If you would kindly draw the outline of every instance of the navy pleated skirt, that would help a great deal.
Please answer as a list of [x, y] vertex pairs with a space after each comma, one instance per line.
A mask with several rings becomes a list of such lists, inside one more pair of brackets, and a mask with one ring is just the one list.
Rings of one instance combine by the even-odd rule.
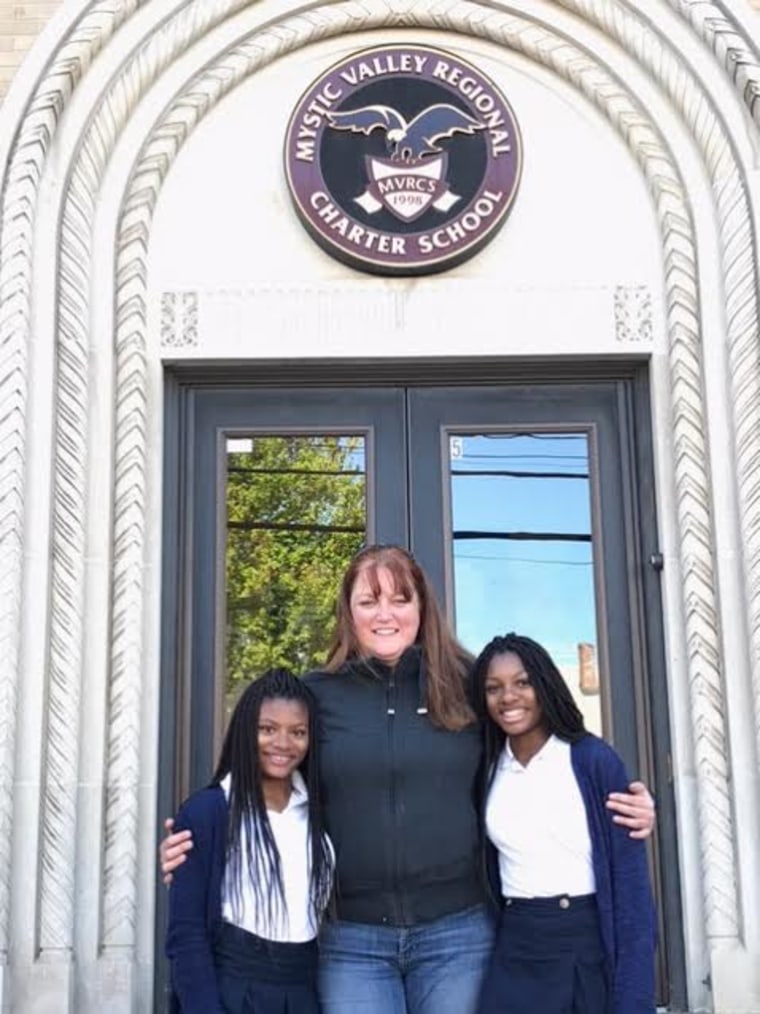
[[478, 1014], [612, 1014], [608, 965], [602, 942], [595, 896], [569, 897], [564, 895], [550, 898], [512, 899], [505, 900], [491, 963], [485, 980]]
[[266, 940], [230, 924], [222, 923], [214, 942], [214, 958], [220, 995], [225, 1014], [319, 1014], [316, 985], [318, 952], [316, 940], [303, 943], [283, 943]]

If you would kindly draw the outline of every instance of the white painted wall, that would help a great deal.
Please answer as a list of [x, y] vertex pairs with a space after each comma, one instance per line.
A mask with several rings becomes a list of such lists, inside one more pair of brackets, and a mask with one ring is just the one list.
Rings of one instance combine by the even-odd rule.
[[[602, 116], [561, 82], [516, 56], [482, 43], [425, 32], [424, 42], [448, 48], [489, 74], [513, 105], [523, 135], [524, 165], [520, 189], [504, 226], [485, 250], [456, 269], [435, 276], [405, 279], [378, 278], [349, 269], [322, 251], [304, 231], [291, 205], [283, 169], [283, 141], [289, 114], [308, 85], [330, 65], [358, 48], [377, 43], [374, 35], [322, 44], [275, 62], [244, 83], [216, 107], [189, 139], [170, 171], [157, 206], [150, 245], [151, 333], [159, 341], [161, 293], [197, 291], [201, 322], [196, 346], [163, 350], [168, 357], [373, 356], [607, 353], [661, 349], [664, 335], [659, 297], [662, 282], [661, 247], [656, 221], [643, 180], [627, 149]], [[615, 294], [630, 306], [643, 287], [655, 297], [647, 333], [624, 334], [615, 319]]]

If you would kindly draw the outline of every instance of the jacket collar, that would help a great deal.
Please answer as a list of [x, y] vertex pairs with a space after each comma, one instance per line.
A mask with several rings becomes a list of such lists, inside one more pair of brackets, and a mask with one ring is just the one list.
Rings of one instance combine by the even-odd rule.
[[376, 658], [366, 656], [349, 659], [340, 670], [340, 674], [362, 676], [389, 682], [392, 676], [397, 684], [408, 680], [416, 682], [418, 706], [416, 710], [418, 714], [427, 714], [426, 669], [424, 656], [421, 645], [417, 644], [408, 647], [394, 667]]
[[353, 674], [367, 675], [387, 679], [393, 674], [397, 679], [410, 675], [416, 675], [417, 671], [423, 666], [422, 647], [418, 644], [414, 644], [407, 649], [395, 665], [391, 665], [378, 658], [370, 656], [357, 656], [347, 660], [341, 670]]

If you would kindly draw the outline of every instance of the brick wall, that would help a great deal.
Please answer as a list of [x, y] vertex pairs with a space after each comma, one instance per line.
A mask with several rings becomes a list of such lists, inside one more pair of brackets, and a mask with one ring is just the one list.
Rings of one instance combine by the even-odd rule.
[[[0, 0], [0, 101], [4, 97], [14, 74], [32, 44], [62, 0]], [[760, 0], [747, 0], [750, 7], [760, 12]], [[760, 40], [760, 20], [756, 37]]]
[[60, 4], [60, 0], [4, 0], [0, 0], [0, 100], [5, 96], [12, 78], [26, 53]]

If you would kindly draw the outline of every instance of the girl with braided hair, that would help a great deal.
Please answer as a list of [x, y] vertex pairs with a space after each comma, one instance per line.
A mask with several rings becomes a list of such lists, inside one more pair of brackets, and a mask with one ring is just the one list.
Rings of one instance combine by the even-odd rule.
[[474, 703], [484, 725], [485, 748], [483, 770], [484, 821], [487, 837], [496, 851], [501, 914], [496, 943], [480, 1001], [478, 1014], [655, 1014], [654, 956], [656, 939], [654, 910], [644, 841], [634, 839], [609, 820], [605, 804], [610, 792], [624, 791], [629, 781], [623, 762], [609, 744], [585, 730], [583, 717], [549, 652], [530, 638], [511, 633], [493, 639], [477, 658], [473, 672]]
[[316, 705], [308, 686], [285, 670], [273, 669], [252, 682], [242, 694], [233, 712], [211, 784], [190, 796], [177, 814], [175, 826], [192, 831], [194, 847], [174, 877], [170, 890], [166, 951], [171, 964], [174, 1011], [198, 1014], [317, 1014], [316, 981], [318, 924], [332, 891], [333, 849], [322, 827], [315, 731]]

